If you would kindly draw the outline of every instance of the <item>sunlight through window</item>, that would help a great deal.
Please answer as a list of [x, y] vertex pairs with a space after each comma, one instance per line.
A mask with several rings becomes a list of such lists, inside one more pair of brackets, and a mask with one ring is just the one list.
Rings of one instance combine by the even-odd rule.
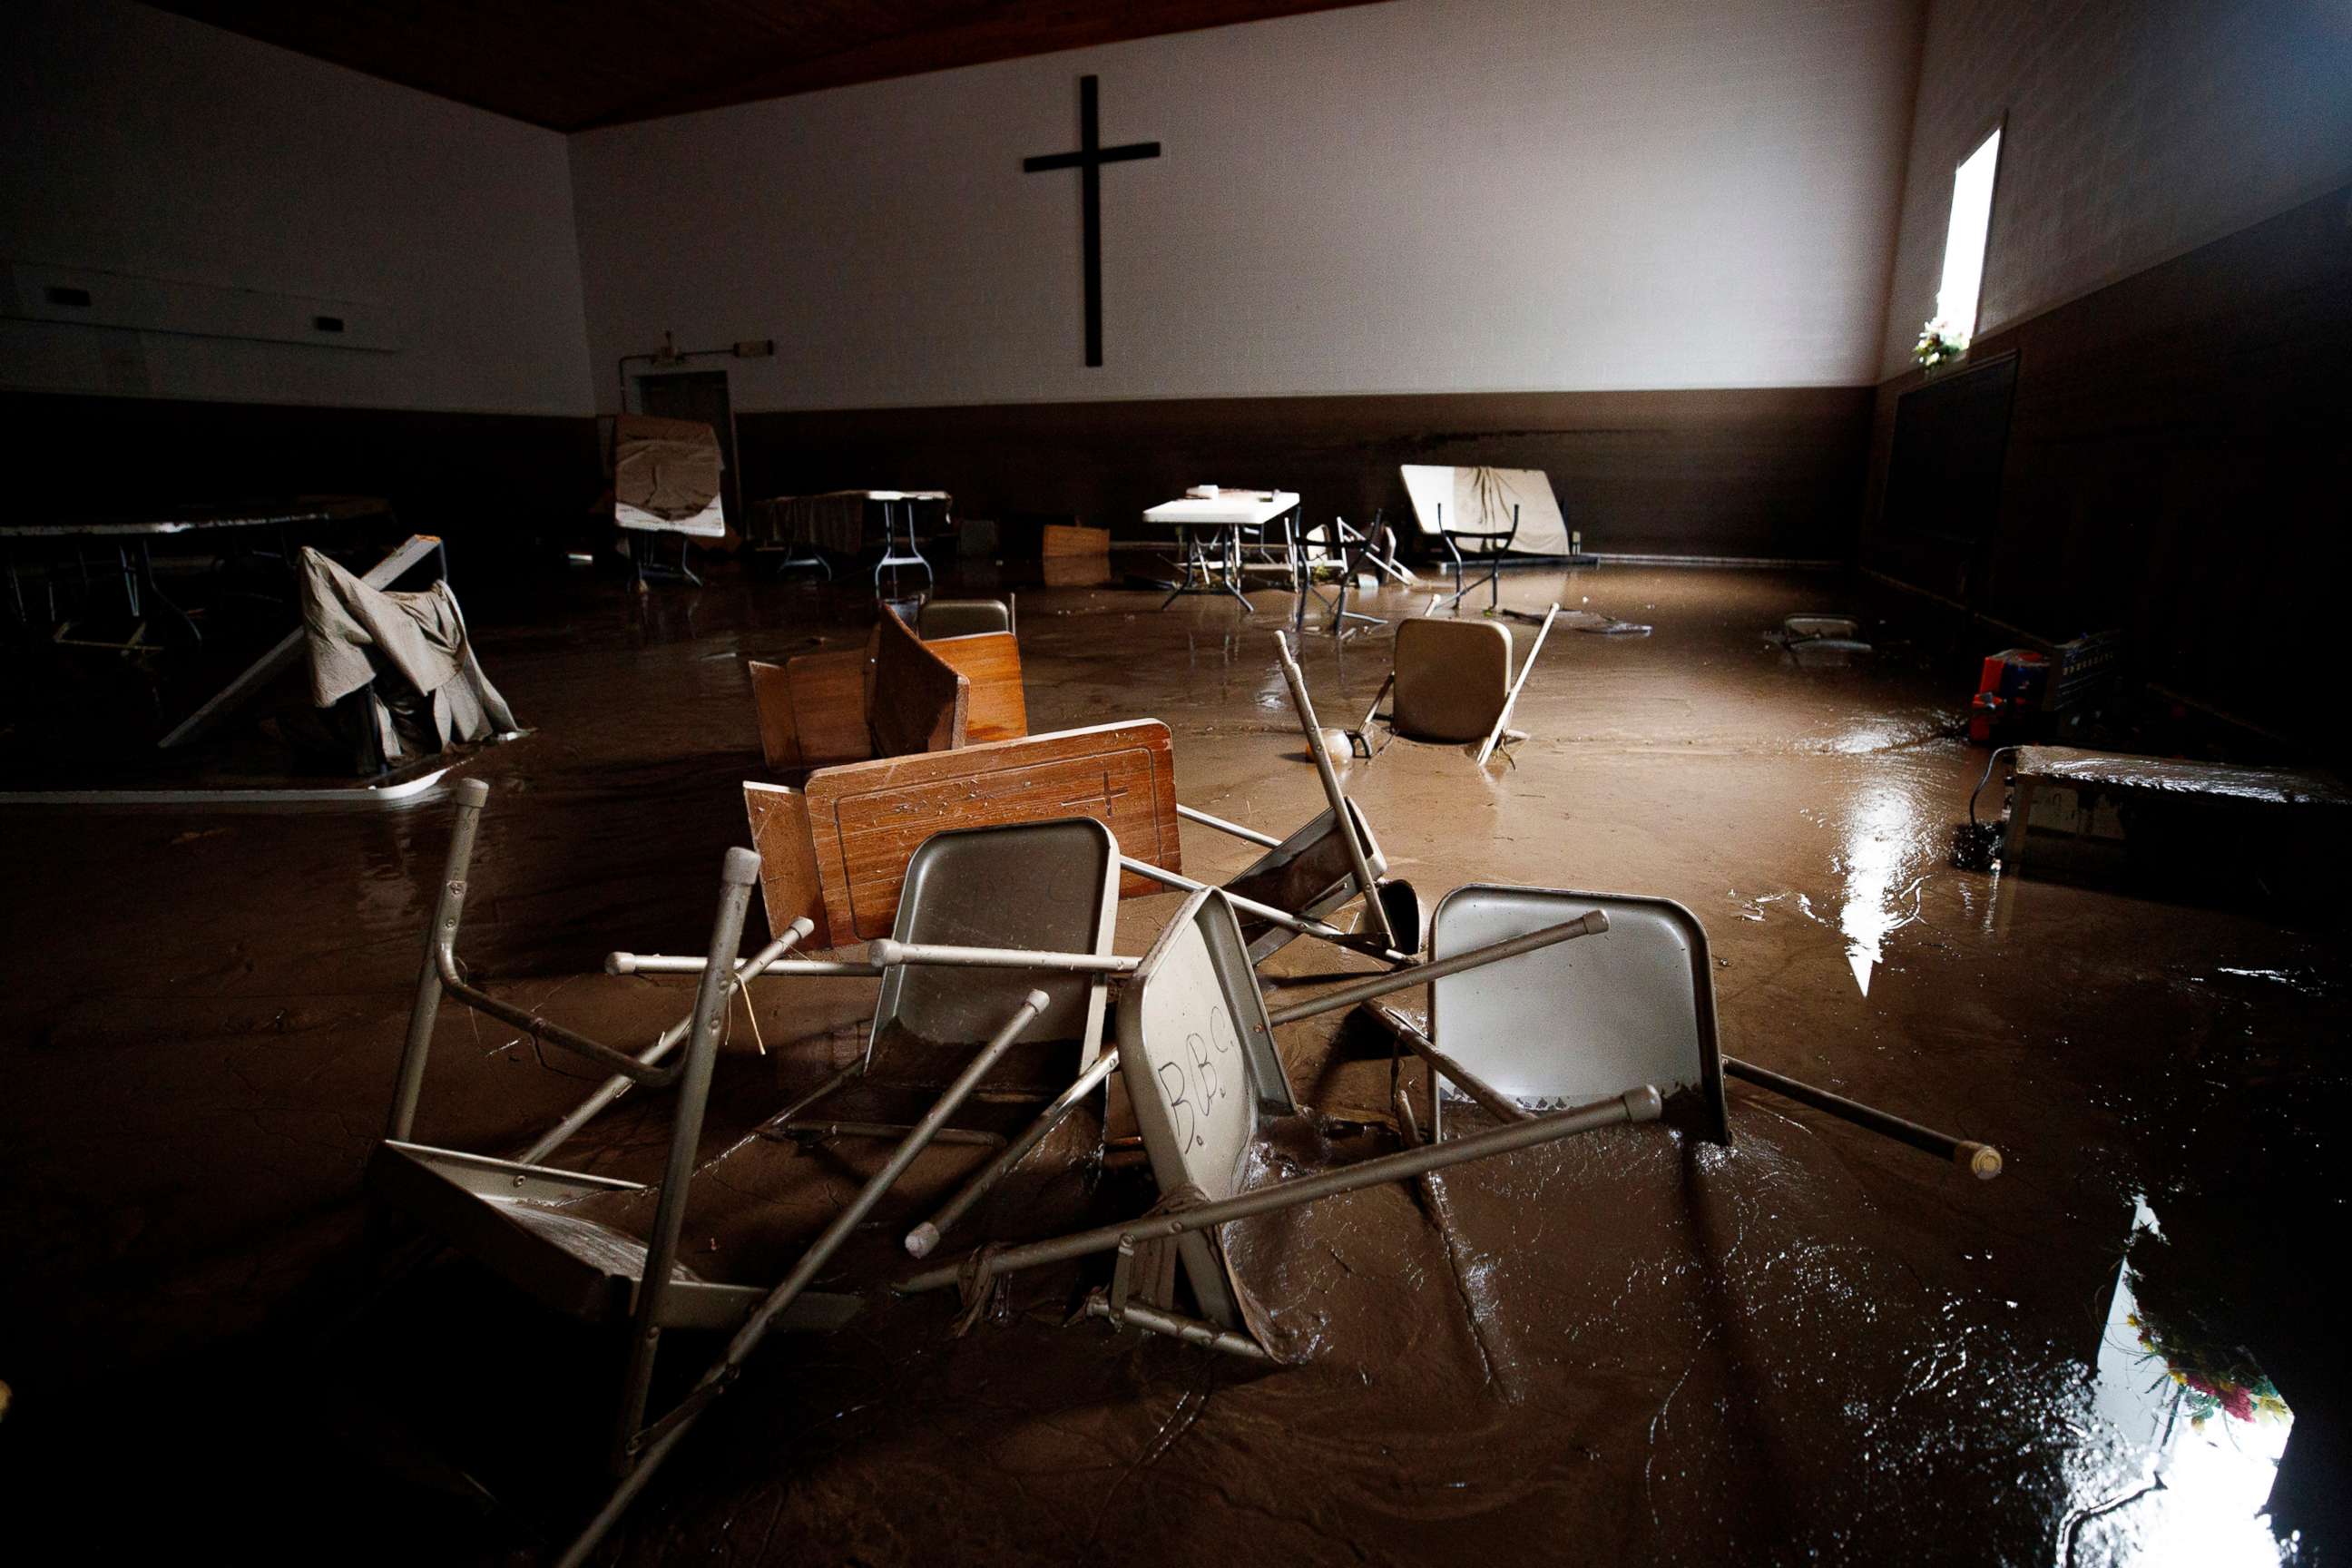
[[1956, 168], [1941, 284], [1937, 299], [1937, 316], [1964, 346], [1976, 328], [2000, 132], [1997, 128]]

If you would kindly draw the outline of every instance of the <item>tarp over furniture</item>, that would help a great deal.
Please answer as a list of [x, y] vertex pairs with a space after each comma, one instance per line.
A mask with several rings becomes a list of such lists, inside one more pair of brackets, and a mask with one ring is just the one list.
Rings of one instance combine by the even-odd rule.
[[511, 711], [478, 663], [456, 598], [444, 582], [420, 592], [394, 593], [373, 588], [313, 548], [300, 551], [302, 614], [312, 701], [325, 709], [357, 692], [369, 691], [377, 737], [385, 765], [395, 766], [446, 750], [452, 744], [482, 741], [519, 728]]

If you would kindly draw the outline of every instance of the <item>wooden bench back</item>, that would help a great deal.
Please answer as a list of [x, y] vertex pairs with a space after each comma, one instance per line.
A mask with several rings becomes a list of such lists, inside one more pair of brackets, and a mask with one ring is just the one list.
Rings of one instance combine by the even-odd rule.
[[971, 681], [925, 643], [894, 612], [886, 608], [877, 624], [873, 680], [866, 707], [875, 756], [886, 757], [953, 750], [965, 744]]
[[925, 643], [887, 609], [864, 648], [801, 655], [782, 665], [748, 660], [764, 758], [769, 768], [780, 771], [954, 749], [970, 743], [1026, 737], [1025, 700], [1018, 645], [1011, 633], [985, 633]]
[[[908, 862], [921, 842], [942, 830], [1086, 816], [1105, 823], [1127, 857], [1181, 871], [1170, 732], [1160, 721], [1145, 720], [816, 770], [802, 790], [753, 782], [744, 785], [752, 841], [761, 858], [763, 896], [773, 931], [803, 915], [819, 922], [818, 943], [832, 946], [890, 935]], [[1158, 883], [1127, 873], [1119, 882], [1122, 898], [1164, 891]]]

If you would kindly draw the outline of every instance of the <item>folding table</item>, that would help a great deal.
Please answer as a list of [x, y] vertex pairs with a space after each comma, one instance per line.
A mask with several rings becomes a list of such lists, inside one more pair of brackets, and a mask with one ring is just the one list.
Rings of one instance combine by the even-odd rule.
[[[1225, 490], [1214, 499], [1189, 497], [1154, 506], [1142, 514], [1146, 523], [1174, 529], [1183, 574], [1161, 608], [1190, 593], [1229, 593], [1250, 611], [1243, 580], [1244, 546], [1253, 535], [1261, 552], [1278, 548], [1282, 560], [1261, 564], [1277, 567], [1296, 584], [1298, 569], [1297, 526], [1301, 519], [1301, 499], [1295, 491]], [[1266, 529], [1278, 522], [1282, 525], [1282, 543], [1275, 548], [1262, 544]]]

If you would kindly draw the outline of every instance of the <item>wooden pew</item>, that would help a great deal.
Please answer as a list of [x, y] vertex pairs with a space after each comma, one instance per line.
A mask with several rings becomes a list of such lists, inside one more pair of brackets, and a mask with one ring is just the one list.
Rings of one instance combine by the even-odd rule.
[[866, 693], [866, 715], [876, 758], [953, 750], [966, 744], [971, 682], [958, 668], [931, 649], [893, 612], [886, 610], [877, 626], [872, 682]]
[[[1127, 856], [1181, 872], [1170, 733], [1163, 722], [1144, 720], [818, 769], [801, 789], [746, 782], [746, 805], [772, 931], [804, 915], [816, 922], [818, 943], [836, 946], [889, 935], [908, 861], [921, 841], [942, 830], [1085, 816], [1106, 823]], [[1131, 874], [1121, 877], [1122, 898], [1165, 891], [1160, 885]]]
[[1028, 734], [1018, 643], [1009, 633], [987, 633], [924, 643], [894, 614], [886, 610], [864, 648], [798, 656], [782, 666], [753, 660], [749, 665], [764, 757], [770, 768], [780, 771], [954, 749], [972, 742], [1020, 738]]
[[877, 639], [870, 639], [865, 648], [799, 656], [782, 666], [751, 660], [749, 665], [764, 757], [770, 768], [782, 770], [865, 759], [874, 755], [866, 715], [866, 689]]
[[1012, 633], [981, 633], [925, 642], [924, 647], [965, 676], [971, 684], [965, 740], [971, 744], [1027, 736], [1025, 701], [1018, 644]]

